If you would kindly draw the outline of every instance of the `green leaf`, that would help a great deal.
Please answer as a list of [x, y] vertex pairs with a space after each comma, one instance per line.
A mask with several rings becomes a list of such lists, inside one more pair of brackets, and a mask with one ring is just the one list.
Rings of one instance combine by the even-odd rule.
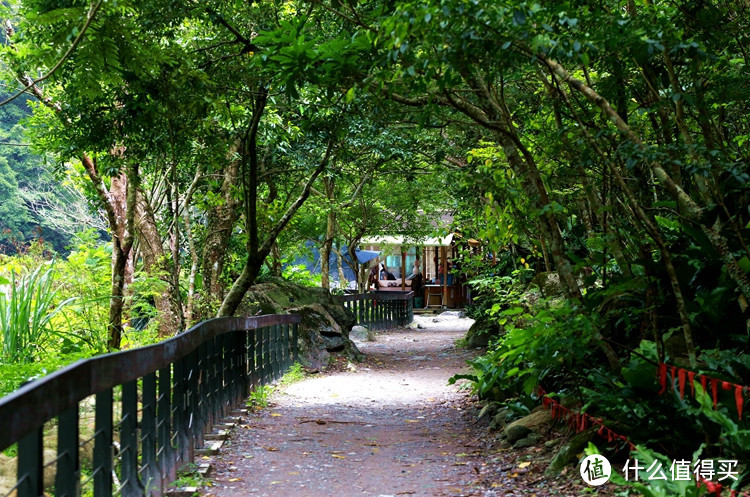
[[517, 9], [513, 11], [513, 21], [514, 25], [523, 25], [526, 21], [526, 15], [523, 10]]

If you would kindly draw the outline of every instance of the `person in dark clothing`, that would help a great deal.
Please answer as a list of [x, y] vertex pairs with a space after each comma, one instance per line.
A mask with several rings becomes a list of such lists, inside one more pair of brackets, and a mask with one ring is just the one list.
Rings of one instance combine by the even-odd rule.
[[380, 287], [378, 275], [379, 264], [370, 269], [367, 288], [374, 286], [377, 291]]
[[421, 290], [423, 286], [423, 277], [420, 271], [411, 278], [411, 290], [414, 292], [415, 296], [421, 295]]

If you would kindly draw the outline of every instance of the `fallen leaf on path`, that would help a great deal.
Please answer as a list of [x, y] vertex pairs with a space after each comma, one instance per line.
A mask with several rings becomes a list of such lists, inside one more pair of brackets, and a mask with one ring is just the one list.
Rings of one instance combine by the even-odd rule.
[[406, 418], [405, 422], [410, 423], [419, 423], [419, 420], [407, 419]]
[[522, 469], [527, 467], [531, 465], [531, 462], [529, 461], [525, 461], [527, 462], [523, 462], [518, 465], [518, 468]]
[[232, 478], [228, 479], [228, 482], [234, 482], [241, 481], [241, 478]]
[[346, 457], [338, 454], [332, 454], [331, 453], [332, 457], [340, 459], [346, 459]]
[[271, 417], [281, 417], [282, 415], [283, 414], [275, 413], [271, 413]]
[[265, 447], [265, 450], [272, 452], [280, 451], [279, 450], [279, 449], [275, 447]]

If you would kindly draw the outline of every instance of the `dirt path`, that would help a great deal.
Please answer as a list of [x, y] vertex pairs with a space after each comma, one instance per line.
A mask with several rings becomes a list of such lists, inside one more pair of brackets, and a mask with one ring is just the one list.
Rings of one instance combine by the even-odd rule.
[[466, 360], [472, 353], [455, 347], [454, 342], [464, 336], [471, 320], [443, 318], [419, 318], [425, 329], [409, 330], [399, 329], [378, 333], [374, 342], [357, 342], [367, 359], [344, 372], [309, 377], [274, 394], [270, 407], [244, 417], [219, 455], [211, 457], [213, 485], [203, 494], [214, 496], [288, 496], [307, 497], [336, 496], [485, 496], [478, 481], [483, 460], [480, 433], [487, 429], [477, 425], [475, 409], [470, 405], [466, 393], [446, 383], [451, 376], [466, 369]]

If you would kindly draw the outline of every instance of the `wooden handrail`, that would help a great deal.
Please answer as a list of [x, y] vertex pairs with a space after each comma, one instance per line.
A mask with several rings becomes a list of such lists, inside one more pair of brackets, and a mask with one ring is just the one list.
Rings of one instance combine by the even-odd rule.
[[202, 322], [183, 333], [165, 341], [150, 346], [103, 355], [78, 361], [43, 378], [30, 382], [12, 393], [0, 399], [0, 419], [6, 428], [0, 431], [0, 450], [4, 449], [43, 423], [72, 407], [85, 398], [100, 392], [142, 377], [165, 367], [198, 348], [200, 344], [216, 336], [233, 331], [254, 329], [274, 325], [300, 323], [300, 315], [264, 315], [266, 316], [217, 318]]
[[381, 330], [409, 324], [413, 319], [413, 291], [372, 291], [363, 294], [345, 295], [339, 295], [334, 298], [343, 304], [356, 318], [356, 324], [365, 326], [372, 330]]
[[[58, 473], [55, 486], [65, 486], [67, 495], [79, 495], [80, 462], [69, 454], [79, 451], [77, 439], [79, 402], [96, 394], [96, 452], [109, 461], [95, 460], [94, 496], [112, 495], [112, 472], [113, 389], [122, 385], [123, 405], [121, 436], [135, 440], [136, 447], [123, 448], [122, 495], [141, 495], [144, 490], [158, 495], [168, 482], [165, 478], [174, 473], [176, 465], [192, 458], [194, 448], [202, 443], [202, 435], [227, 409], [243, 399], [255, 384], [264, 384], [281, 376], [297, 357], [297, 325], [301, 320], [300, 315], [267, 315], [254, 317], [215, 318], [201, 323], [181, 334], [154, 345], [99, 356], [79, 361], [38, 380], [33, 381], [0, 399], [0, 451], [18, 442], [19, 450], [17, 493], [21, 497], [42, 495], [42, 441], [44, 423], [57, 418], [60, 433], [74, 432], [74, 436], [66, 438], [68, 447], [58, 446], [58, 457], [65, 457], [71, 469], [65, 474]], [[131, 420], [138, 415], [137, 399], [142, 397], [145, 406], [141, 426]], [[137, 441], [136, 430], [149, 439], [141, 448]], [[157, 456], [156, 444], [163, 450]]]

